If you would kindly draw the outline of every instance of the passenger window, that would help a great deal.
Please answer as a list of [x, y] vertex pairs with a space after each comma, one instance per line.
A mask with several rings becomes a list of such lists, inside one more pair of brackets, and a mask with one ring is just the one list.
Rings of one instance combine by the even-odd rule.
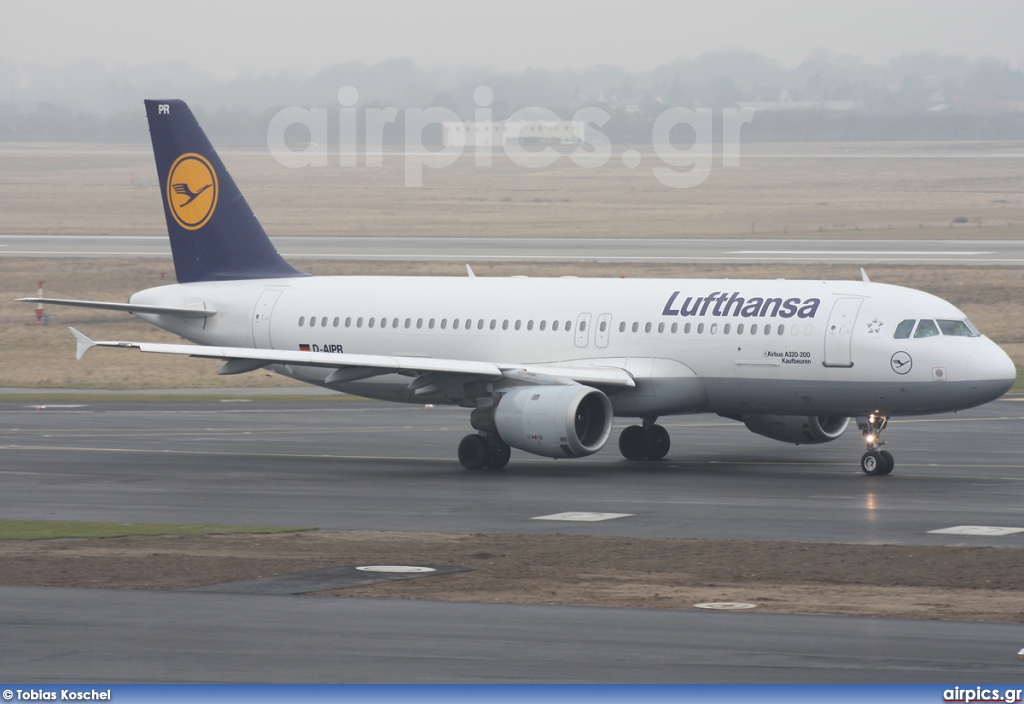
[[429, 329], [433, 329], [435, 325], [435, 319], [431, 318], [428, 322], [428, 327]]
[[546, 327], [546, 320], [541, 320], [539, 326], [540, 331], [545, 331]]
[[940, 335], [939, 330], [934, 321], [925, 319], [920, 322], [914, 336], [916, 338], [923, 338]]
[[565, 331], [567, 332], [571, 331], [572, 328], [571, 321], [566, 321], [565, 326]]
[[678, 323], [673, 323], [671, 326], [671, 333], [675, 334], [678, 330]]
[[453, 330], [458, 330], [460, 325], [460, 320], [458, 319], [453, 319], [453, 325], [452, 323]]
[[328, 319], [326, 316], [321, 319], [321, 327], [327, 327], [327, 323]]
[[315, 327], [316, 325], [316, 319], [315, 317], [311, 317], [309, 321], [309, 326], [311, 327]]
[[521, 322], [520, 320], [516, 320], [514, 324], [514, 329], [517, 331], [521, 329]]
[[496, 328], [497, 323], [495, 319], [490, 320], [490, 326], [489, 326], [491, 330], [495, 330]]
[[581, 321], [579, 327], [579, 329], [581, 332], [586, 330], [586, 321]]
[[447, 328], [447, 319], [446, 318], [442, 320], [440, 324], [440, 327], [442, 330]]
[[605, 332], [607, 329], [607, 322], [605, 321], [601, 321], [599, 327], [600, 332]]
[[894, 333], [894, 339], [908, 339], [910, 336], [916, 322], [914, 319], [907, 319], [898, 324]]
[[729, 324], [725, 324], [723, 328], [723, 334], [729, 335], [731, 329], [731, 325]]
[[663, 323], [659, 323], [658, 328], [658, 333], [663, 333], [665, 328], [665, 324]]
[[369, 328], [373, 328], [375, 324], [375, 318], [371, 317], [368, 322], [368, 326]]
[[696, 330], [697, 334], [703, 334], [704, 328], [704, 323], [699, 323]]
[[684, 327], [684, 334], [689, 334], [691, 331], [691, 323], [686, 323]]
[[633, 333], [637, 333], [639, 329], [639, 323], [635, 322], [632, 325], [632, 331]]
[[502, 330], [507, 330], [509, 326], [509, 322], [508, 320], [504, 320], [502, 324]]
[[340, 318], [336, 317], [333, 320], [333, 327], [337, 328], [338, 326], [339, 328]]
[[783, 336], [785, 332], [785, 325], [783, 324], [779, 324], [777, 329], [777, 333], [779, 336]]
[[356, 326], [357, 328], [361, 328], [363, 323], [363, 318], [359, 317], [356, 322]]
[[392, 327], [394, 328], [398, 328], [400, 324], [400, 319], [396, 317], [393, 321], [393, 323]]
[[304, 325], [305, 321], [305, 317], [303, 316], [299, 318], [299, 322], [298, 323], [299, 327], [305, 326]]
[[750, 331], [751, 335], [756, 335], [758, 330], [758, 325], [756, 324], [751, 324], [751, 326]]
[[737, 327], [737, 334], [743, 334], [744, 330], [744, 325], [742, 324], [738, 324]]
[[558, 331], [559, 327], [559, 321], [555, 320], [557, 321], [553, 321], [552, 326], [552, 331]]
[[406, 318], [405, 320], [404, 327], [408, 330], [411, 326], [411, 318]]
[[717, 323], [713, 323], [710, 327], [710, 331], [709, 329], [710, 334], [716, 334], [718, 330], [718, 325]]
[[531, 332], [534, 326], [534, 321], [531, 320], [527, 322], [527, 330]]
[[423, 319], [419, 318], [416, 323], [416, 327], [417, 329], [421, 329], [423, 325]]
[[652, 328], [652, 324], [648, 322], [645, 326], [645, 333], [650, 333]]
[[937, 320], [942, 335], [955, 336], [973, 337], [973, 333], [964, 321], [958, 320]]

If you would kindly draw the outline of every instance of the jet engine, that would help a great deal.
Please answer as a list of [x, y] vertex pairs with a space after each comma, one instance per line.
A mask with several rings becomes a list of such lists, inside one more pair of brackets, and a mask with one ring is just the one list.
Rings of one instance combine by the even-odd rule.
[[756, 415], [741, 418], [748, 429], [755, 433], [772, 439], [794, 444], [819, 444], [833, 441], [842, 435], [849, 425], [849, 417]]
[[613, 419], [611, 403], [605, 394], [596, 389], [580, 385], [514, 386], [502, 396], [496, 406], [475, 410], [471, 416], [471, 423], [476, 429], [497, 434], [509, 446], [542, 456], [555, 458], [582, 457], [598, 452], [606, 443], [610, 435]]

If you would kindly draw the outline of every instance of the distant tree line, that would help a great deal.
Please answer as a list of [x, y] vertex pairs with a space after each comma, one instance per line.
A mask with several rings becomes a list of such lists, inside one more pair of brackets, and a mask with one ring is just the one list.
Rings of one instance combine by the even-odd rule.
[[[560, 71], [535, 69], [503, 73], [482, 69], [422, 69], [409, 59], [393, 59], [370, 65], [352, 62], [329, 66], [309, 76], [292, 72], [248, 74], [222, 81], [182, 63], [115, 69], [94, 62], [61, 70], [25, 69], [0, 57], [0, 141], [66, 141], [143, 143], [149, 140], [141, 100], [146, 97], [180, 97], [187, 100], [217, 144], [264, 145], [269, 121], [282, 107], [327, 108], [330, 122], [328, 141], [363, 142], [363, 116], [367, 108], [395, 106], [400, 109], [396, 124], [384, 128], [383, 144], [400, 145], [404, 140], [403, 108], [436, 106], [451, 109], [460, 119], [473, 119], [478, 108], [473, 96], [478, 85], [490, 86], [495, 99], [488, 107], [494, 120], [540, 107], [567, 119], [586, 106], [600, 107], [612, 117], [601, 130], [616, 144], [649, 144], [654, 120], [668, 107], [719, 109], [747, 104], [759, 106], [754, 121], [742, 129], [744, 140], [771, 141], [1006, 139], [1024, 139], [1024, 72], [994, 59], [969, 59], [932, 53], [906, 54], [881, 65], [867, 65], [855, 57], [813, 51], [801, 65], [790, 68], [757, 54], [735, 51], [709, 53], [638, 72], [612, 66]], [[338, 135], [338, 90], [353, 85], [359, 92], [360, 123], [355, 135]], [[431, 129], [422, 140], [429, 145], [440, 139], [440, 131]]]

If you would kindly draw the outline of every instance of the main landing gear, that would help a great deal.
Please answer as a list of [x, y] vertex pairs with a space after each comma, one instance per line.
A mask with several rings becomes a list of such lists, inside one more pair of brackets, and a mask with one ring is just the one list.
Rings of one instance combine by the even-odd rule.
[[657, 417], [648, 417], [643, 419], [643, 426], [632, 425], [624, 429], [619, 437], [619, 449], [624, 458], [631, 460], [661, 460], [667, 455], [671, 444], [669, 435], [665, 428], [655, 423]]
[[459, 444], [458, 453], [459, 461], [466, 470], [503, 469], [510, 461], [511, 448], [497, 436], [489, 433], [466, 435]]
[[880, 435], [888, 423], [888, 417], [881, 415], [872, 414], [868, 416], [858, 418], [857, 423], [863, 435], [867, 446], [867, 450], [861, 459], [861, 469], [866, 475], [873, 476], [889, 475], [893, 470], [894, 466], [894, 458], [892, 454], [884, 450], [877, 449], [885, 443], [880, 439]]

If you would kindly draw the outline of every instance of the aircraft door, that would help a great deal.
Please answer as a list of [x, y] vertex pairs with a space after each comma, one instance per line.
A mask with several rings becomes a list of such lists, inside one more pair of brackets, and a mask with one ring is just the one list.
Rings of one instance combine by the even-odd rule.
[[283, 291], [277, 290], [266, 290], [260, 295], [253, 314], [253, 340], [255, 348], [272, 349], [270, 326], [273, 308]]
[[580, 348], [588, 347], [590, 335], [590, 324], [592, 315], [588, 313], [579, 314], [576, 324], [575, 345]]
[[853, 366], [852, 353], [852, 342], [854, 327], [857, 315], [863, 299], [857, 298], [838, 298], [834, 304], [825, 331], [825, 344], [824, 367], [841, 367], [848, 368]]
[[609, 343], [609, 338], [612, 316], [611, 314], [606, 313], [600, 315], [597, 320], [597, 326], [595, 332], [595, 345], [599, 348], [606, 348]]

